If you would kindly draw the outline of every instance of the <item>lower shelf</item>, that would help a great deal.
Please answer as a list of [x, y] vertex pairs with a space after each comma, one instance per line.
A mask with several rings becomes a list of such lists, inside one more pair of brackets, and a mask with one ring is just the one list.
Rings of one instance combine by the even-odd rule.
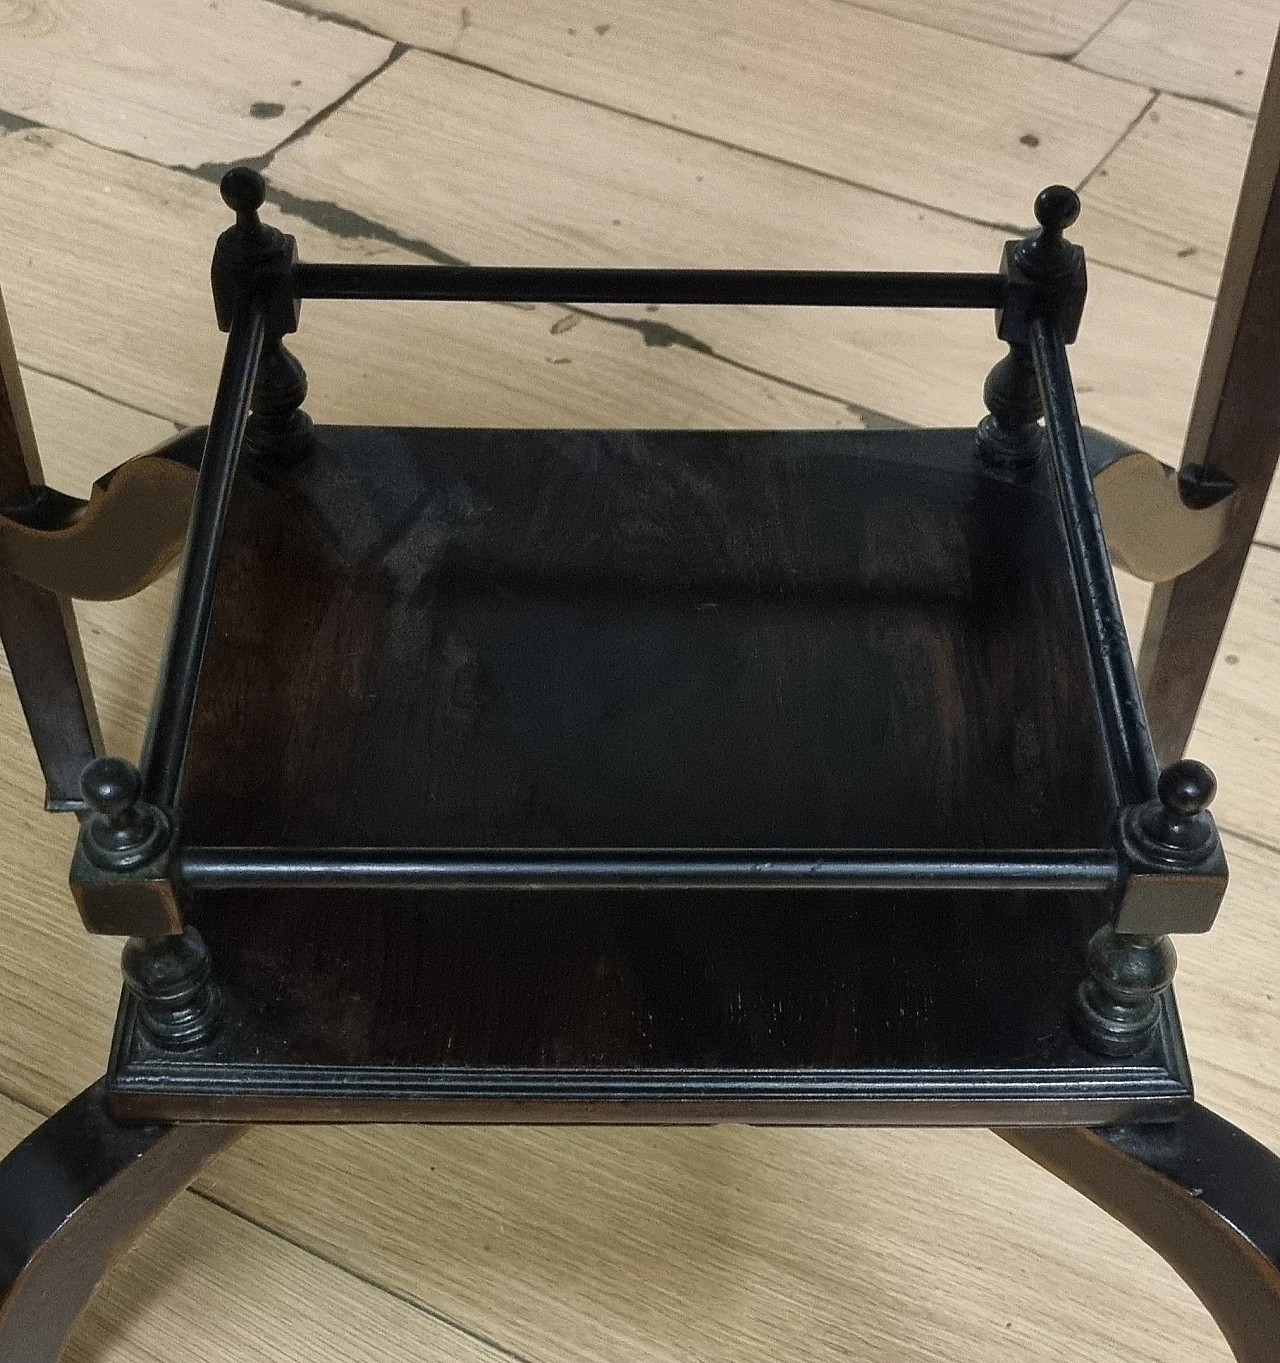
[[109, 1077], [110, 1105], [123, 1118], [325, 1122], [719, 1122], [876, 1125], [1095, 1124], [1172, 1114], [1192, 1097], [1173, 997], [1155, 1046], [1141, 1058], [1117, 1061], [1095, 1056], [1075, 1043], [1068, 1024], [1071, 994], [1084, 969], [1084, 947], [1103, 910], [1096, 896], [1059, 894], [697, 893], [659, 897], [627, 892], [562, 894], [225, 892], [196, 898], [191, 910], [208, 943], [226, 1011], [220, 1034], [207, 1049], [179, 1056], [159, 1054], [136, 1025], [131, 1004], [122, 1007]]

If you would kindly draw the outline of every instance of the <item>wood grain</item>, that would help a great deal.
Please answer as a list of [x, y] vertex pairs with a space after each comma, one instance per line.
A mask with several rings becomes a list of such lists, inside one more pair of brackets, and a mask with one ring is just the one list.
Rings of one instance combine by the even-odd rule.
[[1162, 95], [1086, 186], [1082, 194], [1083, 210], [1075, 236], [1093, 258], [1211, 297], [1215, 296], [1253, 130], [1252, 122], [1240, 115], [1169, 95]]
[[[1049, 1359], [1111, 1355], [1165, 1362], [1226, 1357], [1184, 1289], [1141, 1246], [980, 1133], [809, 1133], [720, 1128], [686, 1132], [458, 1131], [373, 1129], [256, 1130], [205, 1186], [215, 1197], [300, 1242], [531, 1357], [743, 1357], [805, 1337], [805, 1357], [876, 1356], [935, 1358], [940, 1345], [952, 1356]], [[54, 1018], [99, 978], [115, 977], [109, 958], [96, 973], [85, 957], [90, 940], [71, 927], [44, 944]], [[44, 1053], [43, 1087], [78, 1062], [73, 1038]], [[14, 950], [30, 941], [33, 913], [19, 914]], [[1128, 1303], [1149, 1288], [1155, 1296], [1136, 1323]], [[272, 1288], [244, 1285], [250, 1315]], [[38, 1004], [31, 985], [14, 1000], [28, 1017]], [[287, 1296], [274, 1308], [284, 1317], [309, 1308]], [[1252, 1049], [1237, 1061], [1249, 1073]], [[90, 1029], [69, 1018], [73, 1034]]]
[[[1275, 724], [1274, 678], [1280, 674], [1280, 639], [1275, 624], [1277, 603], [1280, 599], [1280, 552], [1260, 544], [1251, 553], [1188, 750], [1189, 754], [1209, 764], [1219, 778], [1219, 792], [1213, 811], [1225, 827], [1276, 846], [1276, 830], [1280, 825], [1280, 747]], [[1131, 646], [1136, 649], [1152, 592], [1150, 586], [1119, 573], [1118, 584]], [[1273, 498], [1268, 514], [1273, 521], [1280, 511], [1280, 499]]]
[[[801, 1133], [724, 1128], [670, 1132], [256, 1131], [211, 1176], [220, 1199], [388, 1289], [355, 1298], [348, 1273], [279, 1268], [299, 1253], [278, 1235], [225, 1236], [208, 1220], [165, 1240], [153, 1259], [144, 1240], [121, 1296], [111, 1286], [76, 1355], [129, 1360], [168, 1356], [176, 1338], [199, 1359], [433, 1356], [396, 1293], [496, 1334], [525, 1358], [826, 1357], [1083, 1360], [1110, 1357], [1200, 1363], [1227, 1355], [1187, 1292], [1155, 1258], [1093, 1209], [982, 1133]], [[177, 421], [205, 419], [218, 359], [205, 278], [213, 238], [228, 220], [212, 186], [35, 130], [1, 140], [0, 268], [22, 357]], [[861, 419], [766, 380], [734, 388], [723, 365], [685, 346], [644, 345], [638, 330], [588, 364], [594, 327], [557, 313], [486, 320], [482, 308], [420, 322], [409, 309], [306, 308], [303, 324], [318, 413], [333, 419], [563, 421], [721, 418], [754, 426]], [[991, 89], [972, 73], [985, 49], [940, 37], [866, 49], [877, 75], [849, 123], [831, 91], [844, 87], [783, 43], [777, 74], [758, 53], [752, 75], [779, 111], [760, 119], [787, 150], [869, 183], [922, 185], [948, 208], [953, 184], [975, 172], [985, 203], [1025, 219], [1030, 191], [1088, 161], [1069, 125], [1108, 82], [1060, 83], [1054, 63], [997, 59], [1017, 90], [993, 100], [993, 131], [958, 129]], [[532, 121], [520, 141], [544, 180], [566, 175], [584, 210], [619, 193], [606, 157], [638, 156], [636, 182], [679, 207], [669, 218], [658, 201], [617, 257], [640, 263], [652, 247], [724, 250], [724, 263], [801, 258], [989, 268], [1002, 235], [868, 194], [854, 210], [856, 190], [798, 172], [755, 177], [716, 171], [704, 138], [577, 147], [589, 175], [549, 162]], [[6, 1090], [49, 1108], [101, 1072], [118, 991], [117, 943], [86, 936], [73, 921], [65, 881], [73, 827], [38, 813], [39, 779], [11, 691], [0, 686], [0, 916], [0, 1070]], [[1214, 933], [1180, 942], [1179, 993], [1202, 1098], [1280, 1147], [1279, 1012], [1272, 978], [1280, 935], [1274, 892], [1280, 853], [1228, 836], [1233, 882]], [[918, 420], [971, 420], [982, 372], [996, 352], [985, 329], [970, 342], [883, 314], [853, 343], [779, 318], [709, 333], [706, 314], [668, 319], [746, 364], [757, 353], [780, 373], [818, 375], [836, 396]], [[1073, 356], [1087, 418], [1175, 460], [1209, 312], [1206, 302], [1096, 266], [1082, 340]], [[1255, 551], [1201, 719], [1222, 779], [1222, 818], [1274, 840], [1277, 555]], [[666, 123], [655, 88], [690, 92], [680, 116], [736, 134], [730, 113], [743, 105], [707, 29], [655, 6], [649, 81], [608, 61], [583, 74], [611, 13], [590, 14], [556, 54], [543, 7], [529, 10], [530, 43], [510, 42], [512, 71], [534, 81], [565, 70], [594, 98], [643, 94]], [[390, 127], [414, 173], [370, 141], [317, 149], [307, 194], [352, 238], [316, 233], [303, 246], [314, 254], [395, 258], [338, 207], [379, 217], [426, 241], [449, 217], [431, 213], [432, 174], [450, 191], [455, 169], [405, 100]], [[112, 750], [135, 752], [170, 588], [164, 581], [131, 601], [85, 611], [85, 635]], [[74, 491], [152, 436], [146, 419], [55, 380], [27, 379], [49, 479]], [[1261, 4], [1203, 11], [1204, 46], [1265, 66]], [[464, 25], [458, 8], [347, 0], [390, 15], [445, 49]], [[1046, 70], [1055, 133], [1032, 150], [1003, 119]], [[519, 205], [450, 240], [471, 260], [518, 245]], [[514, 160], [491, 137], [493, 196], [556, 208], [556, 186], [503, 178]], [[930, 70], [923, 49], [944, 69], [919, 107], [900, 117], [909, 84], [881, 96], [889, 72]], [[567, 236], [553, 216], [545, 248], [585, 262], [598, 238]], [[719, 177], [701, 204], [684, 182], [689, 161]], [[466, 73], [492, 111], [491, 76]], [[181, 1300], [167, 1296], [171, 1260], [183, 1275]], [[450, 1335], [445, 1352], [469, 1360], [467, 1339]], [[876, 370], [876, 326], [893, 361]], [[1176, 180], [1183, 148], [1171, 143], [1166, 170]], [[386, 154], [361, 186], [358, 161]], [[358, 358], [404, 352], [384, 370]], [[908, 29], [876, 18], [858, 32]], [[503, 56], [501, 30], [478, 50]], [[880, 120], [861, 141], [847, 130]]]
[[[1054, 1359], [1114, 1355], [1167, 1363], [1227, 1357], [1188, 1293], [1149, 1252], [1084, 1203], [981, 1133], [706, 1131], [519, 1132], [371, 1129], [257, 1130], [216, 1167], [207, 1186], [218, 1199], [368, 1278], [508, 1343], [526, 1358], [736, 1356], [782, 1351], [803, 1336], [806, 1357], [886, 1356]], [[65, 877], [71, 826], [37, 813], [35, 775], [11, 695], [0, 696], [0, 759], [11, 774], [0, 793], [6, 934], [0, 947], [0, 1069], [10, 1090], [46, 1107], [70, 1095], [101, 1068], [117, 991], [116, 943], [83, 934], [67, 912]], [[1263, 1138], [1280, 1144], [1280, 1085], [1273, 1043], [1280, 1017], [1267, 976], [1279, 930], [1270, 892], [1280, 856], [1231, 840], [1233, 887], [1213, 935], [1181, 944], [1180, 994], [1204, 1097]], [[233, 1248], [252, 1269], [232, 1280], [249, 1321], [272, 1309], [288, 1331], [315, 1310], [310, 1292], [279, 1293], [269, 1273], [289, 1247], [276, 1240], [258, 1249]], [[141, 613], [119, 645], [137, 656], [155, 651], [164, 625], [160, 603], [143, 596]], [[105, 684], [133, 719], [121, 745], [136, 746], [142, 716], [132, 673]], [[390, 1300], [366, 1328], [393, 1350], [404, 1337]], [[235, 1333], [215, 1356], [256, 1359], [253, 1345]], [[39, 420], [58, 421], [57, 387], [49, 385]], [[1130, 1300], [1149, 1288], [1155, 1299], [1135, 1325]], [[144, 1347], [129, 1336], [120, 1343], [121, 1359]], [[194, 1291], [185, 1310], [209, 1299]]]
[[1079, 183], [1138, 115], [1149, 96], [1139, 87], [1101, 79], [1065, 63], [1044, 61], [828, 0], [800, 0], [781, 8], [766, 0], [708, 0], [693, 7], [678, 0], [618, 0], [604, 10], [593, 0], [483, 0], [464, 9], [441, 0], [341, 0], [339, 10], [392, 36], [556, 90], [987, 222], [1022, 221], [1037, 190], [1055, 180]]
[[[320, 426], [314, 456], [264, 483], [246, 473], [232, 498], [178, 816], [190, 845], [586, 847], [1107, 847], [1115, 815], [1089, 697], [1089, 667], [1048, 468], [1016, 483], [980, 472], [972, 430], [793, 433], [382, 431]], [[127, 1035], [111, 1080], [117, 1113], [151, 1117], [322, 1118], [333, 1089], [302, 1098], [269, 1067], [295, 1065], [355, 1102], [358, 1066], [374, 1091], [358, 1114], [371, 1119], [531, 1120], [510, 1090], [528, 1095], [537, 1120], [805, 1120], [804, 1071], [824, 1070], [825, 1122], [954, 1122], [974, 1071], [1009, 1070], [1008, 1092], [972, 1115], [982, 1122], [1113, 1117], [1171, 1096], [1161, 1057], [1129, 1076], [1100, 1067], [1088, 1101], [1069, 1082], [1051, 1096], [1027, 1071], [1085, 1067], [1063, 1013], [1102, 905], [1096, 896], [991, 898], [938, 894], [423, 894], [191, 893], [187, 908], [207, 940], [228, 1014], [257, 1017], [251, 1039], [229, 1028], [212, 1074], [193, 1075], [180, 1108], [168, 1101]], [[894, 1106], [876, 1085], [913, 1066], [931, 1070], [936, 1101]], [[708, 1066], [737, 1093], [695, 1104], [671, 1093]], [[244, 1066], [256, 1077], [248, 1105], [199, 1097]], [[622, 1108], [564, 1100], [548, 1079], [570, 1074]], [[868, 801], [865, 780], [893, 752]]]
[[[579, 327], [558, 326], [563, 309], [459, 305], [316, 303], [306, 305], [297, 347], [312, 378], [309, 410], [322, 420], [453, 425], [825, 426], [865, 424], [845, 402], [777, 383], [659, 335], [654, 345], [638, 330], [586, 318]], [[28, 131], [0, 138], [0, 159], [12, 194], [0, 214], [0, 272], [8, 282], [13, 330], [23, 360], [110, 393], [129, 394], [129, 400], [171, 420], [194, 424], [207, 419], [222, 349], [207, 288], [211, 245], [230, 218], [212, 183], [98, 150], [52, 131]], [[274, 219], [296, 234], [308, 258], [409, 259], [374, 238], [344, 238], [280, 212]], [[28, 230], [32, 213], [49, 209], [49, 225], [37, 235]]]
[[0, 98], [6, 113], [77, 134], [88, 141], [172, 165], [196, 166], [262, 156], [385, 61], [392, 49], [387, 41], [257, 0], [172, 0], [159, 7], [140, 0], [61, 0], [56, 3], [8, 6], [0, 17]]
[[[181, 1339], [181, 1355], [198, 1363], [216, 1360], [343, 1363], [352, 1358], [386, 1360], [406, 1357], [485, 1363], [502, 1355], [437, 1318], [399, 1301], [190, 1191], [179, 1196], [144, 1233], [139, 1244], [112, 1269], [73, 1334], [65, 1355], [68, 1362], [120, 1363], [173, 1356], [174, 1341]], [[39, 1114], [6, 1097], [0, 1097], [0, 1150], [9, 1150], [39, 1121]]]
[[[0, 635], [11, 679], [20, 697], [31, 737], [46, 777], [46, 807], [66, 811], [81, 804], [80, 775], [84, 765], [101, 751], [101, 732], [88, 681], [77, 621], [71, 599], [20, 575], [15, 564], [0, 565]], [[29, 498], [44, 481], [26, 394], [6, 310], [0, 296], [0, 499], [6, 504]]]
[[[1047, 467], [1017, 485], [979, 474], [970, 430], [816, 433], [388, 431], [321, 427], [316, 456], [268, 483], [245, 478], [227, 515], [214, 611], [177, 812], [191, 845], [301, 846], [1082, 848], [1107, 846], [1115, 813], [1089, 697], [1089, 661]], [[898, 755], [868, 804], [864, 781], [887, 748]]]
[[1280, 445], [1280, 417], [1270, 360], [1280, 328], [1276, 294], [1280, 269], [1280, 59], [1272, 62], [1241, 190], [1181, 461], [1184, 465], [1199, 464], [1236, 482], [1222, 545], [1205, 562], [1155, 591], [1137, 660], [1138, 678], [1148, 699], [1153, 747], [1163, 762], [1181, 755], [1188, 743], [1272, 484]]
[[1085, 68], [1250, 114], [1258, 110], [1280, 13], [1278, 0], [1223, 0], [1211, 6], [1196, 0], [1130, 0], [1076, 57], [1076, 63]]
[[1054, 3], [1049, 0], [1013, 0], [1008, 4], [995, 0], [950, 0], [943, 6], [928, 0], [841, 0], [902, 19], [1023, 52], [1070, 57], [1115, 14], [1117, 0], [1079, 0], [1071, 4]]
[[[994, 269], [1007, 233], [956, 219], [414, 52], [365, 88], [303, 140], [275, 157], [269, 175], [291, 195], [318, 205], [335, 200], [403, 236], [427, 242], [434, 253], [480, 263], [771, 266], [882, 269]], [[989, 316], [936, 310], [616, 309], [651, 343], [709, 347], [734, 365], [758, 369], [910, 423], [959, 425], [979, 419], [984, 376], [1000, 354]], [[1205, 300], [1095, 265], [1085, 323], [1072, 355], [1084, 419], [1176, 462], [1210, 309]], [[568, 331], [578, 315], [560, 312], [554, 325]], [[1010, 198], [1006, 213], [1027, 212], [1027, 201]], [[430, 173], [424, 173], [419, 147], [431, 146]], [[1156, 314], [1167, 322], [1154, 336], [1146, 320]]]
[[[93, 479], [108, 468], [174, 434], [174, 424], [106, 400], [72, 384], [31, 370], [23, 371], [34, 426], [40, 433], [46, 476], [51, 485], [74, 495], [86, 496]], [[124, 733], [132, 745], [152, 683], [157, 653], [154, 648], [138, 650], [135, 624], [139, 611], [163, 614], [172, 590], [172, 578], [157, 583], [139, 597], [116, 603], [84, 602], [75, 607], [86, 644], [87, 661], [108, 751], [119, 751]], [[8, 667], [0, 657], [0, 670]]]
[[42, 481], [40, 460], [24, 384], [2, 296], [0, 296], [0, 500], [8, 501], [25, 493]]

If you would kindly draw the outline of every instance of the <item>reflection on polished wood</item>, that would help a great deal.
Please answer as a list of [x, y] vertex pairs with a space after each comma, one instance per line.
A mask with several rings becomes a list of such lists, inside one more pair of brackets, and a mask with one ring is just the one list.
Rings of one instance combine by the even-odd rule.
[[87, 502], [42, 486], [6, 504], [0, 514], [0, 550], [13, 573], [27, 582], [63, 596], [80, 600], [117, 600], [135, 594], [159, 578], [175, 562], [185, 540], [204, 430], [196, 429], [174, 437], [152, 451], [129, 460], [95, 480]]
[[1208, 480], [1192, 478], [1199, 470], [1176, 470], [1142, 451], [1093, 431], [1086, 433], [1095, 494], [1113, 565], [1145, 582], [1165, 583], [1198, 566], [1221, 547], [1226, 537], [1234, 486], [1228, 479], [1215, 486], [1205, 486]]
[[[186, 1195], [112, 1274], [71, 1344], [72, 1354], [129, 1363], [173, 1356], [176, 1340], [227, 1363], [679, 1357], [934, 1360], [1058, 1363], [1064, 1356], [1162, 1363], [1221, 1363], [1228, 1353], [1189, 1291], [1153, 1253], [1086, 1201], [983, 1132], [428, 1128], [260, 1128], [218, 1160], [199, 1185], [217, 1201]], [[558, 95], [566, 46], [606, 104], [627, 98], [606, 47], [632, 8], [620, 2], [544, 28], [547, 42], [508, 54], [530, 86], [454, 61], [408, 53], [277, 155], [268, 174], [294, 196], [288, 224], [312, 259], [412, 259], [379, 226], [470, 260], [659, 264], [873, 266], [917, 260], [988, 269], [1006, 232], [954, 216], [952, 150], [978, 117], [976, 160], [1002, 217], [1028, 186], [1094, 173], [1084, 193], [1115, 204], [1119, 224], [1093, 259], [1087, 331], [1074, 357], [1085, 419], [1175, 463], [1211, 305], [1169, 283], [1210, 290], [1229, 217], [1247, 121], [1199, 104], [1173, 122], [1161, 97], [1104, 161], [1075, 131], [1073, 101], [1052, 90], [1048, 131], [1039, 101], [994, 104], [969, 78], [985, 49], [969, 43], [866, 44], [847, 55], [885, 136], [843, 142], [854, 185]], [[666, 312], [617, 325], [554, 310], [311, 310], [305, 351], [318, 419], [525, 426], [862, 424], [861, 410], [943, 425], [978, 419], [981, 378], [998, 354], [986, 319], [930, 316], [813, 319]], [[139, 139], [155, 128], [157, 72], [114, 66], [108, 50], [79, 94], [80, 138], [48, 126], [1, 135], [0, 260], [27, 374], [49, 481], [72, 490], [161, 435], [160, 420], [205, 420], [218, 343], [208, 303], [208, 245], [225, 216], [209, 181], [103, 149], [122, 124]], [[1280, 1145], [1280, 991], [1276, 991], [1280, 716], [1279, 554], [1253, 550], [1191, 747], [1217, 769], [1234, 883], [1212, 934], [1180, 943], [1179, 998], [1197, 1062], [1198, 1092], [1274, 1146]], [[65, 878], [73, 827], [33, 816], [43, 788], [12, 689], [0, 684], [3, 933], [0, 937], [0, 1085], [27, 1105], [3, 1104], [6, 1144], [100, 1073], [119, 991], [118, 952], [69, 913]], [[1130, 83], [1138, 110], [1155, 83], [1222, 102], [1256, 99], [1275, 21], [1274, 0], [1239, 0], [1227, 8], [1158, 0], [1119, 13], [1193, 19], [1205, 42], [1116, 42], [1108, 76]], [[111, 748], [136, 754], [171, 578], [125, 603], [79, 609]], [[1017, 47], [1100, 24], [1117, 5], [887, 0], [882, 9]], [[734, 103], [733, 142], [769, 146], [779, 110], [794, 115], [796, 161], [843, 130], [843, 111], [787, 60], [781, 97], [760, 115]], [[246, 82], [222, 122], [266, 141], [295, 126], [290, 82], [313, 74], [302, 50], [276, 49], [267, 85]], [[456, 4], [395, 0], [330, 0], [319, 9], [356, 17], [390, 38], [473, 39]], [[184, 159], [209, 155], [204, 95], [166, 94], [160, 121], [181, 117]], [[656, 42], [705, 83], [724, 78], [704, 39], [658, 25]], [[927, 78], [931, 108], [905, 129], [891, 128], [880, 86]], [[910, 143], [914, 202], [858, 187], [903, 178], [892, 160]], [[661, 97], [670, 64], [648, 58], [625, 77]], [[171, 5], [175, 31], [203, 32], [211, 11]], [[57, 21], [93, 32], [94, 5], [61, 5]], [[1271, 499], [1258, 538], [1280, 544], [1280, 500]], [[1024, 62], [1030, 86], [1057, 81], [1058, 63]], [[247, 115], [249, 100], [287, 103], [281, 119]], [[687, 125], [694, 103], [654, 108]], [[1151, 182], [1179, 197], [1169, 217]]]

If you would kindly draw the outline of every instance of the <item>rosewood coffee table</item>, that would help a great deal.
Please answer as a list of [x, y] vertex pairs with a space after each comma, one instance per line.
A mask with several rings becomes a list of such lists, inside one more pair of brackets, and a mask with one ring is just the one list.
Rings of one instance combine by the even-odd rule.
[[[1187, 1278], [1244, 1361], [1280, 1357], [1280, 1161], [1195, 1101], [1173, 994], [1171, 933], [1207, 931], [1227, 885], [1208, 769], [1183, 759], [1158, 771], [1119, 611], [1095, 490], [1150, 476], [1154, 462], [1081, 431], [1067, 362], [1086, 298], [1084, 254], [1064, 238], [1080, 207], [1071, 190], [1051, 187], [1036, 202], [1040, 231], [1008, 246], [997, 274], [550, 270], [300, 263], [292, 239], [261, 222], [262, 177], [236, 169], [222, 183], [238, 221], [218, 240], [212, 282], [227, 353], [210, 424], [108, 474], [84, 504], [42, 486], [15, 366], [8, 362], [2, 634], [48, 783], [49, 806], [81, 817], [71, 887], [88, 930], [126, 936], [123, 997], [107, 1074], [0, 1164], [0, 1356], [51, 1361], [108, 1262], [206, 1160], [252, 1122], [719, 1122], [987, 1125], [1130, 1225]], [[315, 426], [305, 414], [306, 377], [284, 345], [307, 298], [952, 307], [991, 309], [1008, 352], [989, 377], [977, 431], [504, 431]], [[102, 755], [67, 599], [136, 591], [182, 553], [167, 649], [140, 764]], [[1191, 470], [1170, 514], [1204, 528], [1235, 485]], [[1117, 556], [1151, 553], [1119, 497], [1102, 503]]]

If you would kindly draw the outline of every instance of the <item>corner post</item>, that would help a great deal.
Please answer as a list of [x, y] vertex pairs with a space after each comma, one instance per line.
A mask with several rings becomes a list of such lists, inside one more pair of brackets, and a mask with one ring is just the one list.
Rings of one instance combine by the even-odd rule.
[[1038, 195], [1033, 208], [1041, 229], [1027, 238], [1006, 244], [1000, 269], [1010, 283], [1006, 304], [997, 315], [997, 335], [1010, 346], [1008, 354], [989, 372], [982, 394], [989, 413], [978, 425], [975, 442], [977, 456], [989, 468], [1012, 472], [1033, 466], [1044, 451], [1045, 435], [1039, 423], [1044, 414], [1030, 341], [1030, 319], [1050, 309], [1068, 344], [1076, 338], [1087, 286], [1083, 251], [1065, 240], [1064, 231], [1078, 218], [1081, 201], [1073, 190], [1061, 185], [1048, 187]]
[[220, 329], [229, 331], [236, 295], [244, 283], [251, 280], [270, 301], [265, 323], [265, 336], [244, 436], [245, 450], [261, 465], [287, 466], [307, 456], [313, 445], [313, 422], [301, 408], [308, 392], [304, 367], [283, 344], [283, 336], [297, 330], [299, 307], [292, 290], [292, 277], [298, 254], [295, 238], [261, 222], [258, 212], [265, 200], [266, 184], [259, 172], [236, 166], [223, 177], [220, 190], [225, 203], [237, 212], [237, 224], [219, 237], [210, 274]]
[[1088, 1048], [1109, 1056], [1136, 1055], [1148, 1047], [1159, 1025], [1160, 997], [1172, 982], [1177, 957], [1166, 933], [1208, 931], [1226, 889], [1227, 871], [1218, 833], [1208, 810], [1217, 788], [1213, 773], [1201, 763], [1184, 758], [1160, 773], [1156, 798], [1122, 810], [1118, 840], [1125, 876], [1117, 918], [1099, 929], [1089, 943], [1087, 975], [1076, 990], [1074, 1020], [1078, 1037]]
[[[157, 689], [139, 771], [117, 757], [89, 763], [82, 779], [86, 810], [72, 869], [72, 889], [89, 930], [140, 939], [125, 954], [129, 988], [153, 1023], [152, 1038], [165, 1044], [193, 1044], [191, 1036], [207, 1032], [204, 1022], [193, 1024], [190, 1011], [212, 1020], [217, 1006], [204, 987], [208, 972], [203, 945], [184, 922], [174, 872], [177, 832], [176, 809], [212, 609], [221, 542], [266, 338], [296, 330], [299, 311], [293, 292], [294, 242], [257, 219], [266, 186], [258, 173], [238, 168], [223, 178], [223, 198], [236, 210], [237, 223], [220, 236], [212, 267], [215, 310], [220, 328], [228, 333], [227, 347], [192, 504], [191, 519]], [[283, 417], [284, 427], [295, 431], [299, 424]]]

